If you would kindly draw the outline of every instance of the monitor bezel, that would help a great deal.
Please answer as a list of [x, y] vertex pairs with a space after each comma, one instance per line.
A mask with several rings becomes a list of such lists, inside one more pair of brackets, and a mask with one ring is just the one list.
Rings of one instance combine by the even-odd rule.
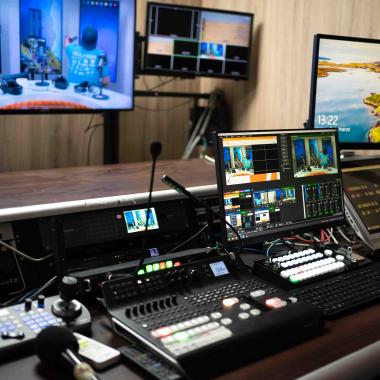
[[[320, 40], [325, 39], [347, 41], [359, 42], [368, 43], [376, 43], [380, 45], [380, 39], [363, 38], [357, 37], [335, 35], [323, 34], [315, 34], [313, 40], [312, 70], [311, 71], [310, 99], [309, 106], [309, 117], [308, 124], [307, 128], [318, 130], [322, 128], [315, 128], [314, 124], [315, 112], [315, 108], [317, 85], [317, 81], [318, 61]], [[380, 149], [380, 143], [376, 143], [348, 142], [344, 143], [339, 141], [339, 147], [341, 150], [346, 149]]]
[[[145, 34], [144, 53], [143, 66], [141, 74], [146, 75], [168, 76], [175, 77], [193, 79], [200, 77], [230, 79], [248, 81], [249, 77], [250, 67], [252, 60], [252, 43], [253, 37], [254, 17], [253, 13], [233, 11], [222, 9], [208, 8], [175, 4], [170, 3], [150, 2], [148, 0], [146, 11]], [[251, 23], [250, 27], [251, 31], [249, 39], [248, 53], [247, 74], [243, 76], [239, 76], [224, 74], [201, 74], [194, 72], [185, 72], [170, 70], [159, 70], [148, 68], [146, 68], [146, 63], [148, 46], [149, 14], [150, 6], [165, 6], [171, 8], [191, 9], [194, 10], [212, 12], [245, 16], [251, 17]]]
[[[221, 224], [221, 229], [223, 244], [227, 247], [235, 247], [239, 244], [239, 240], [228, 241], [226, 225], [224, 221], [226, 217], [224, 206], [223, 173], [223, 162], [220, 153], [222, 148], [220, 144], [222, 140], [220, 136], [227, 136], [251, 133], [257, 135], [275, 134], [286, 133], [314, 133], [333, 132], [338, 143], [338, 131], [334, 128], [325, 128], [312, 130], [308, 129], [292, 129], [270, 130], [245, 130], [226, 132], [213, 132], [214, 146], [215, 165], [217, 184], [219, 209], [222, 217]], [[341, 162], [340, 163], [338, 145], [336, 143], [336, 152], [338, 173], [340, 173], [341, 191], [342, 196], [341, 201], [342, 211], [341, 216], [336, 216], [334, 220], [325, 220], [322, 218], [314, 219], [303, 226], [300, 223], [295, 226], [291, 227], [286, 226], [279, 228], [267, 230], [264, 234], [243, 239], [243, 245], [252, 245], [274, 240], [278, 238], [290, 236], [305, 232], [315, 231], [322, 223], [324, 229], [335, 226], [340, 225], [344, 222], [345, 218], [344, 198]]]
[[[133, 18], [133, 27], [132, 31], [133, 35], [132, 46], [132, 66], [133, 64], [132, 73], [132, 90], [131, 95], [132, 99], [132, 103], [130, 108], [105, 108], [83, 109], [75, 109], [71, 108], [65, 109], [0, 109], [0, 115], [36, 115], [53, 114], [57, 115], [74, 114], [98, 114], [110, 112], [129, 112], [135, 110], [135, 83], [136, 71], [135, 54], [137, 50], [136, 41], [135, 34], [136, 36], [136, 28], [137, 0], [126, 0], [133, 2], [134, 7]], [[63, 26], [63, 14], [62, 16], [62, 28]], [[62, 51], [63, 53], [63, 46]]]

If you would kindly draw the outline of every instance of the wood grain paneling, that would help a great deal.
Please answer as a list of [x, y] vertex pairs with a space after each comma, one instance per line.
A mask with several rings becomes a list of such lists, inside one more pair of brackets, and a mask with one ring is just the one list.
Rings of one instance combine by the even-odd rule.
[[[217, 85], [225, 91], [233, 111], [234, 129], [257, 129], [302, 128], [308, 116], [313, 35], [317, 33], [335, 34], [374, 38], [380, 38], [380, 3], [376, 0], [239, 0], [231, 1], [203, 0], [203, 6], [250, 12], [255, 14], [253, 41], [252, 62], [250, 70], [251, 76], [249, 81], [243, 84], [220, 80]], [[202, 79], [201, 91], [207, 91], [215, 86], [215, 82], [208, 79]]]
[[[308, 116], [312, 43], [314, 33], [340, 34], [374, 38], [380, 38], [380, 4], [378, 0], [222, 0], [161, 0], [166, 2], [251, 12], [255, 14], [250, 81], [242, 82], [214, 79], [176, 80], [162, 87], [163, 91], [204, 92], [219, 88], [225, 91], [233, 112], [233, 129], [256, 129], [301, 128]], [[85, 165], [87, 145], [89, 134], [83, 134], [91, 116], [0, 116], [0, 170], [16, 170]], [[183, 103], [187, 99], [161, 98], [136, 98], [136, 110], [120, 113], [120, 141], [119, 156], [121, 162], [130, 162], [150, 159], [149, 148], [150, 142], [158, 140], [163, 144], [161, 159], [174, 159], [180, 157], [186, 143], [190, 103], [165, 111]], [[102, 163], [102, 131], [95, 132], [91, 154], [90, 165]], [[156, 86], [167, 78], [146, 76], [136, 80], [136, 90]], [[145, 34], [145, 18], [146, 0], [137, 0], [137, 29]]]

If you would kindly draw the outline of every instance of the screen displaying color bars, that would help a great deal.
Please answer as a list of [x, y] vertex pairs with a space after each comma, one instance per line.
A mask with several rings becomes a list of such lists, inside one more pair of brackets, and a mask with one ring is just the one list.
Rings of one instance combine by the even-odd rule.
[[145, 268], [140, 269], [137, 273], [137, 275], [142, 275], [155, 272], [166, 269], [169, 269], [173, 267], [178, 267], [182, 265], [181, 262], [177, 261], [173, 262], [172, 260], [167, 260], [160, 262], [151, 264], [147, 264], [146, 263]]

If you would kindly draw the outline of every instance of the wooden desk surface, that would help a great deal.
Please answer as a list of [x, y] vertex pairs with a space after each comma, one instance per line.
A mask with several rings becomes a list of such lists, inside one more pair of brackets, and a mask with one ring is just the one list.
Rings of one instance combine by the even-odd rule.
[[[258, 361], [220, 377], [220, 380], [243, 380], [248, 379], [263, 380], [274, 379], [283, 380], [294, 379], [374, 342], [380, 339], [380, 305], [378, 304], [366, 308], [334, 321], [327, 322], [327, 329], [325, 334]], [[32, 380], [37, 379], [61, 380], [68, 379], [68, 375], [59, 375], [41, 366], [37, 357], [32, 355], [4, 363], [0, 363], [0, 379], [5, 380], [17, 378], [19, 380], [28, 379]], [[93, 334], [94, 338], [114, 347], [119, 347], [125, 344], [124, 340], [112, 332], [108, 318], [96, 307], [93, 311]], [[127, 364], [121, 363], [101, 373], [102, 380], [125, 379], [132, 380], [144, 378], [144, 374]]]
[[[82, 167], [29, 171], [7, 172], [0, 173], [0, 222], [43, 216], [66, 213], [65, 207], [74, 212], [85, 210], [95, 202], [95, 207], [101, 208], [102, 204], [109, 203], [108, 207], [112, 207], [111, 201], [115, 203], [121, 200], [123, 204], [129, 200], [133, 203], [133, 195], [148, 192], [151, 172], [151, 162], [132, 163], [89, 167]], [[157, 161], [154, 185], [154, 192], [170, 189], [159, 180], [163, 174], [167, 174], [186, 187], [193, 187], [215, 185], [216, 181], [214, 164], [202, 159]]]

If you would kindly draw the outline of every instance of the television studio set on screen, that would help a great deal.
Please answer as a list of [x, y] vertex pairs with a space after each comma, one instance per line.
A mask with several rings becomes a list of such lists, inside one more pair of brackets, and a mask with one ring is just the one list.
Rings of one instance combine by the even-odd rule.
[[108, 110], [127, 110], [133, 108], [134, 64], [135, 0], [101, 1], [73, 0], [11, 0], [0, 2], [1, 42], [1, 85], [0, 108], [1, 112], [18, 112], [59, 111], [86, 112]]

